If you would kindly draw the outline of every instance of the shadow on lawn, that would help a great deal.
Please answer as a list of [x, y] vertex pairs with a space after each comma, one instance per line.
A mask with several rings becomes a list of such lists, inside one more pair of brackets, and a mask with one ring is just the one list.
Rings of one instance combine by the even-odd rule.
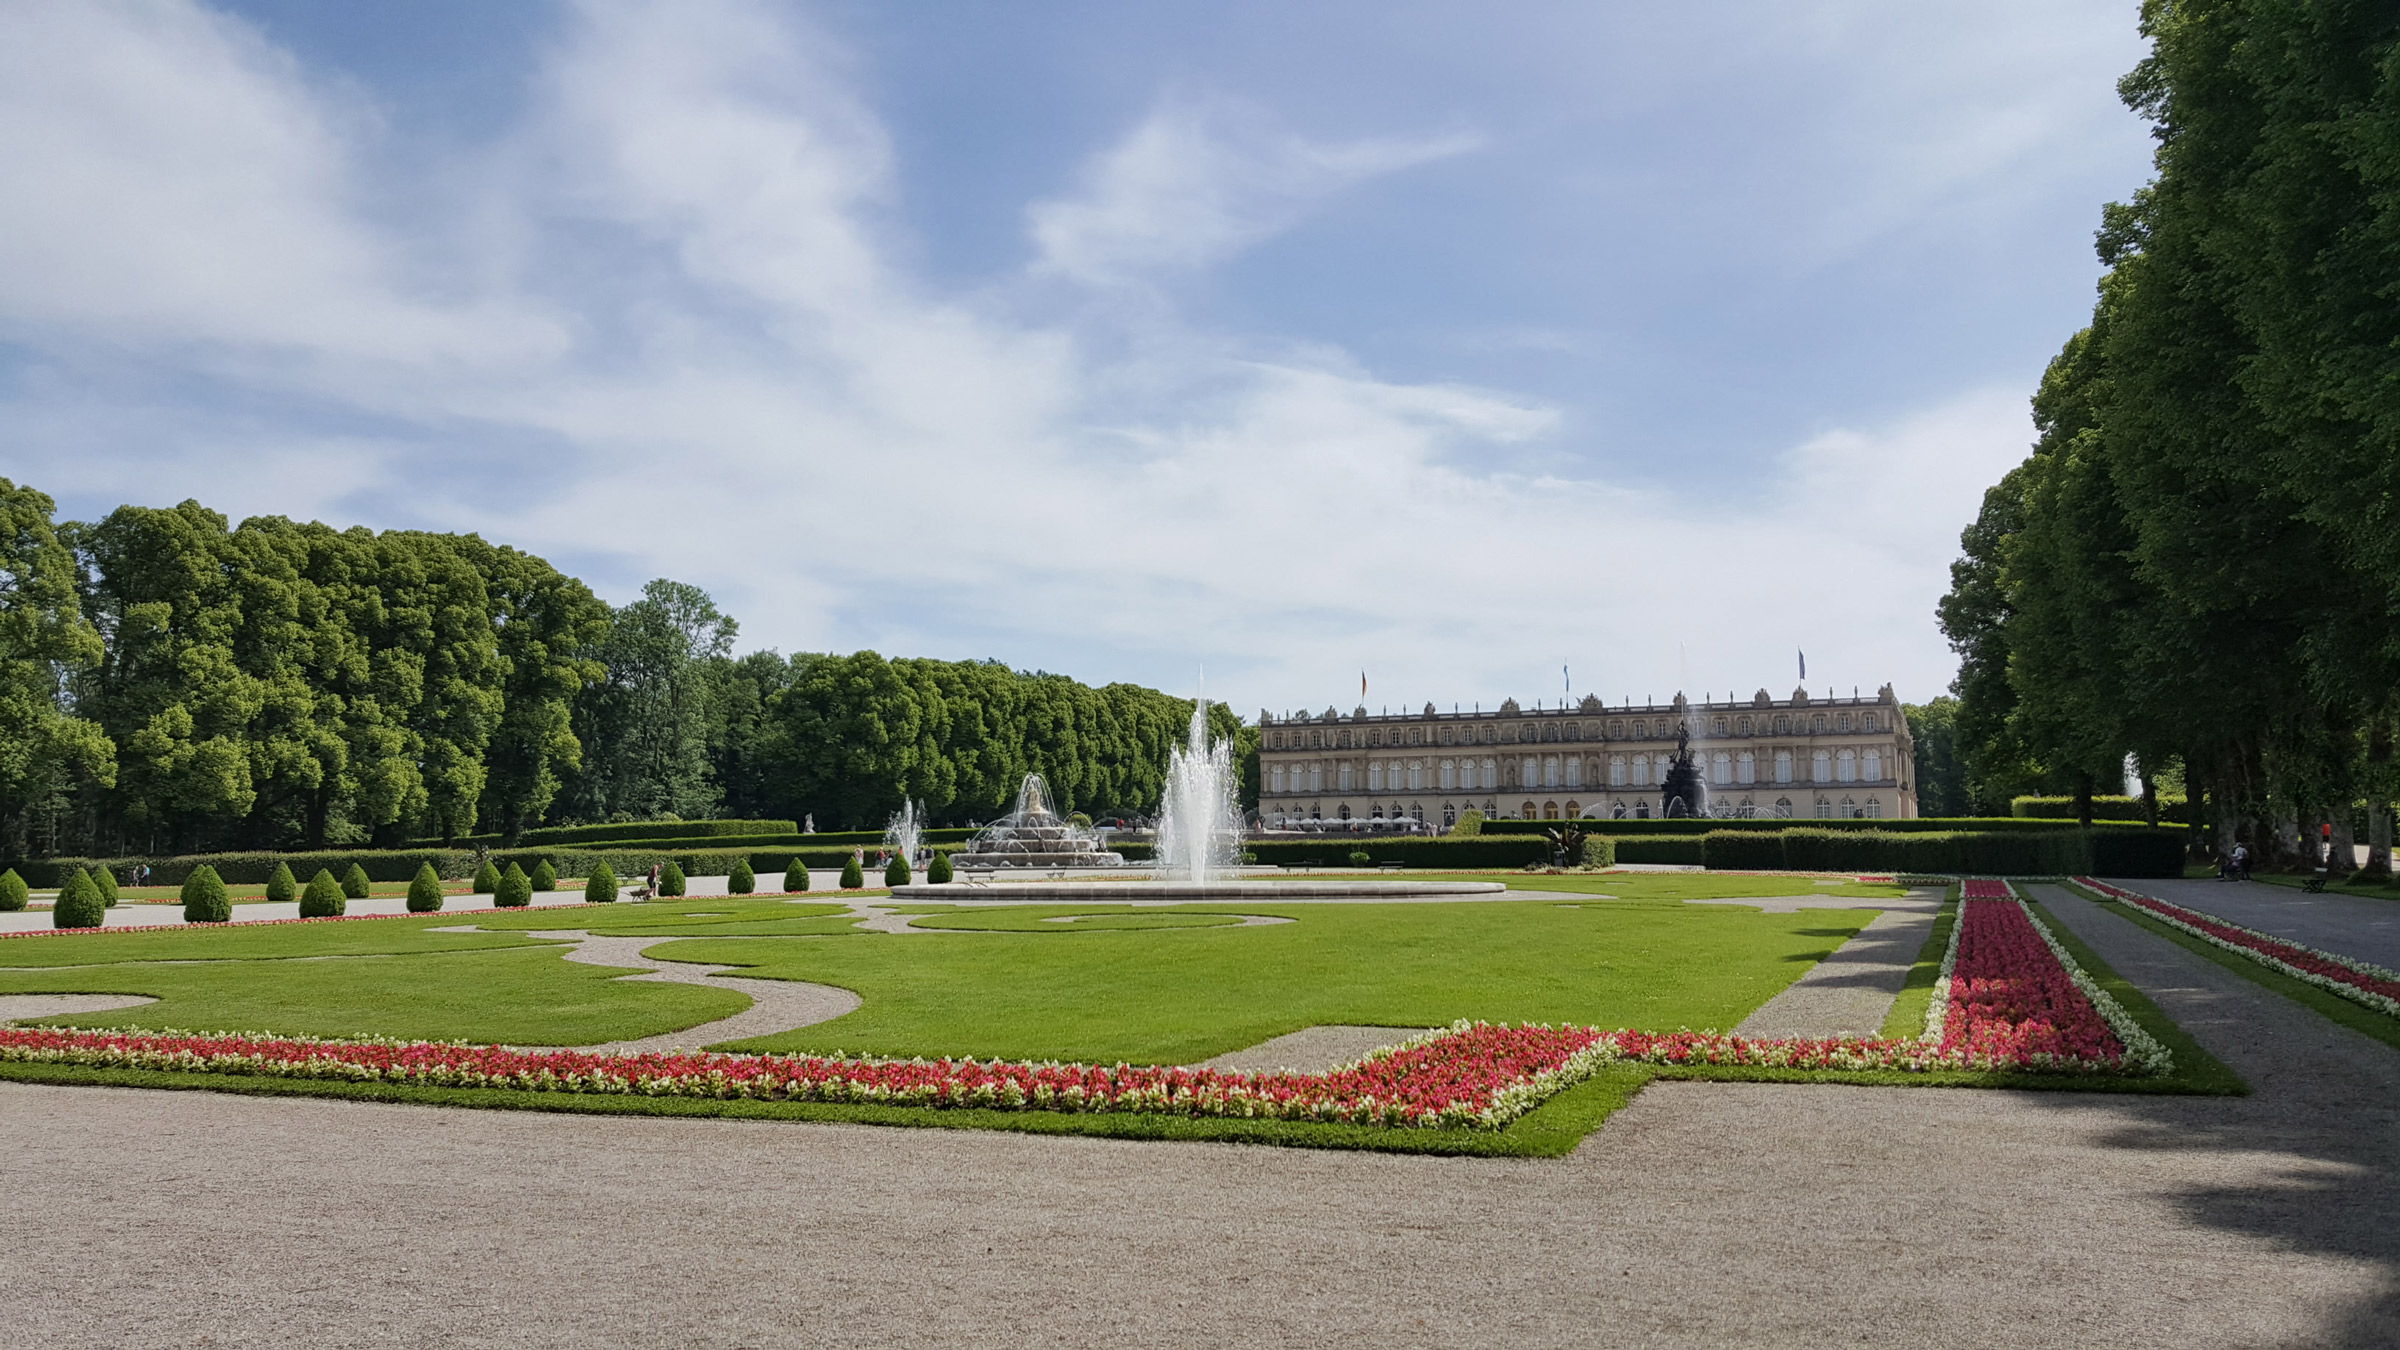
[[2046, 1095], [2047, 1104], [2063, 1114], [2106, 1113], [2107, 1121], [2091, 1121], [2093, 1141], [2106, 1148], [2194, 1155], [2195, 1165], [2235, 1179], [2219, 1184], [2195, 1184], [2162, 1196], [2196, 1227], [2247, 1235], [2275, 1248], [2373, 1264], [2380, 1276], [2380, 1292], [2349, 1307], [2329, 1307], [2310, 1344], [2388, 1347], [2400, 1322], [2400, 1228], [2389, 1217], [2400, 1210], [2400, 1053], [2080, 901], [2061, 917], [2099, 947], [2118, 972], [2137, 981], [2191, 1034], [2254, 1087], [2248, 1097], [2085, 1097], [2075, 1094]]

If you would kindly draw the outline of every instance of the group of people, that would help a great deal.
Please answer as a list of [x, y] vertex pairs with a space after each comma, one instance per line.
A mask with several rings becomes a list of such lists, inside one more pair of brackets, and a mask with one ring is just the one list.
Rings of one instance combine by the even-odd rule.
[[2237, 841], [2231, 850], [2220, 857], [2218, 880], [2249, 880], [2251, 876], [2251, 854], [2247, 844]]

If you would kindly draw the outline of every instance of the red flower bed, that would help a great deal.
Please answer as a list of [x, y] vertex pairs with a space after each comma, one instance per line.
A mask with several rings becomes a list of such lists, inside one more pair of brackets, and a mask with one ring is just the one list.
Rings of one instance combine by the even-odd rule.
[[2297, 944], [2153, 897], [2087, 878], [2078, 878], [2078, 884], [2118, 899], [2201, 938], [2386, 1013], [2400, 1015], [2400, 974], [2371, 964]]
[[[1940, 1048], [1945, 1055], [1975, 1066], [2032, 1066], [2071, 1062], [2116, 1066], [2125, 1059], [2125, 1046], [2020, 902], [2008, 897], [2006, 883], [1969, 881], [1958, 918], [1957, 947], [1948, 988], [1948, 1008], [1940, 1031]], [[1998, 888], [1999, 897], [1977, 893], [1985, 888]]]

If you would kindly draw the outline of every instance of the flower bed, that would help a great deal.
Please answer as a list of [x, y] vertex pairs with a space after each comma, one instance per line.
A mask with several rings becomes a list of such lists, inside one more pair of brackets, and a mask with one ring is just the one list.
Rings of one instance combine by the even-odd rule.
[[1962, 897], [1928, 1015], [1925, 1040], [1964, 1066], [1982, 1068], [2029, 1068], [2055, 1071], [2153, 1073], [2171, 1068], [2170, 1054], [2112, 998], [2095, 984], [2004, 880], [1970, 879], [1962, 883]]
[[2400, 973], [2363, 961], [2315, 949], [2156, 898], [2086, 877], [2075, 879], [2079, 885], [2125, 903], [2174, 928], [2303, 981], [2389, 1015], [2400, 1016]]

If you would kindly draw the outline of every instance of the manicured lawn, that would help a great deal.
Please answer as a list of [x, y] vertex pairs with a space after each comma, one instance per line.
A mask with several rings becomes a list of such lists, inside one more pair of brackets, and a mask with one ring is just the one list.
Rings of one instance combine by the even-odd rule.
[[[436, 933], [426, 929], [475, 923], [476, 918], [437, 914], [354, 921], [254, 925], [236, 924], [49, 934], [0, 940], [0, 968], [75, 966], [132, 962], [276, 960], [305, 957], [455, 952], [526, 945], [534, 939], [525, 934], [504, 932]], [[563, 912], [571, 917], [592, 912], [579, 908]], [[581, 920], [553, 926], [579, 927]]]
[[[367, 1035], [537, 1045], [578, 1045], [668, 1032], [735, 1014], [750, 1005], [748, 997], [734, 990], [614, 979], [625, 971], [567, 962], [557, 946], [543, 945], [501, 950], [433, 955], [377, 955], [277, 961], [159, 962], [0, 972], [0, 993], [53, 992], [146, 994], [163, 1000], [156, 1005], [48, 1019], [51, 1023], [84, 1027], [135, 1027], [227, 1032], [264, 1031], [331, 1036]], [[311, 931], [382, 924], [323, 925]]]
[[[119, 892], [121, 901], [157, 901], [180, 900], [180, 886], [130, 886], [121, 884]], [[264, 883], [252, 884], [227, 884], [228, 897], [235, 903], [262, 903], [266, 900]], [[410, 882], [370, 882], [370, 895], [376, 897], [399, 897], [408, 894]], [[472, 893], [471, 883], [462, 879], [442, 883], [445, 895], [458, 896]], [[313, 874], [296, 876], [297, 884], [304, 887]], [[33, 892], [37, 895], [55, 896], [55, 890]]]
[[[1576, 1022], [1661, 1029], [1730, 1027], [1865, 925], [1871, 913], [1845, 910], [1773, 915], [1742, 908], [1631, 901], [1568, 903], [1530, 900], [1447, 904], [1199, 906], [1167, 910], [1061, 905], [967, 909], [920, 917], [916, 926], [954, 930], [938, 935], [857, 934], [842, 940], [694, 938], [649, 949], [655, 957], [753, 967], [748, 973], [838, 985], [862, 995], [862, 1009], [829, 1023], [741, 1044], [738, 1048], [1170, 1063], [1191, 1062], [1313, 1025], [1341, 1023], [1427, 1028], [1456, 1020]], [[1276, 915], [1293, 921], [1269, 926], [1159, 928], [1199, 915]], [[1064, 925], [1043, 921], [1069, 915], [1104, 916]]]

